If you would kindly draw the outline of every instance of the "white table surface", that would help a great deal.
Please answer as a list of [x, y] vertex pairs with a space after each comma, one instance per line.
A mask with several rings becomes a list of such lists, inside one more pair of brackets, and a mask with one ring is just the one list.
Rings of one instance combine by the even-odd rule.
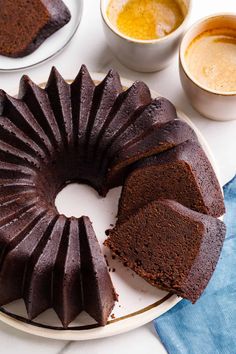
[[[118, 70], [122, 77], [132, 80], [143, 80], [154, 90], [168, 98], [191, 118], [206, 138], [215, 156], [220, 172], [221, 183], [224, 184], [234, 176], [236, 169], [236, 121], [228, 122], [215, 122], [202, 117], [190, 105], [181, 87], [178, 72], [178, 59], [168, 68], [158, 73], [144, 74], [131, 71], [120, 64], [113, 56], [106, 44], [102, 30], [99, 6], [99, 0], [84, 0], [84, 10], [81, 24], [75, 37], [69, 46], [57, 57], [39, 67], [19, 73], [0, 73], [0, 87], [7, 91], [13, 92], [22, 74], [29, 74], [32, 79], [39, 83], [47, 79], [51, 66], [55, 65], [64, 77], [70, 79], [75, 77], [82, 63], [86, 64], [90, 71], [105, 72], [112, 67]], [[155, 333], [151, 323], [128, 333], [114, 337], [86, 342], [71, 342], [47, 340], [22, 333], [0, 323], [0, 352], [12, 354], [39, 354], [43, 353], [50, 354], [70, 354], [74, 353], [87, 354], [124, 354], [129, 353], [144, 354], [161, 354], [166, 352]], [[204, 16], [222, 11], [226, 12], [235, 11], [235, 0], [193, 0], [193, 9], [189, 24]]]

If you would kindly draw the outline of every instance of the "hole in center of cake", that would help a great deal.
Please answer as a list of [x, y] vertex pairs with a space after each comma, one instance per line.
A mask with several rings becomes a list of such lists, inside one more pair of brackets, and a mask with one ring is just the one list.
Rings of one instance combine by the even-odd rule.
[[101, 197], [93, 188], [87, 185], [75, 183], [71, 183], [62, 189], [57, 195], [55, 200], [55, 204], [57, 209], [59, 213], [69, 217], [73, 216], [77, 218], [84, 215], [89, 217], [93, 223], [94, 228], [98, 238], [103, 237], [104, 239], [104, 233], [106, 229], [111, 228], [111, 225], [115, 225], [118, 208], [118, 203], [121, 191], [120, 187], [110, 190], [105, 198]]

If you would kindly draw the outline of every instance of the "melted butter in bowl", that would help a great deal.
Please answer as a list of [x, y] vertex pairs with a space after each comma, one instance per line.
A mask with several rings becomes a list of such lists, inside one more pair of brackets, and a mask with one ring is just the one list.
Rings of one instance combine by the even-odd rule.
[[185, 53], [185, 60], [189, 71], [194, 78], [196, 80], [204, 87], [220, 92], [236, 92], [236, 30], [228, 28], [216, 28], [204, 32], [195, 38], [190, 44]]
[[184, 19], [186, 14], [186, 10], [181, 2], [174, 0], [111, 0], [107, 9], [107, 15], [110, 21], [120, 32], [129, 37], [141, 40], [153, 40], [161, 38], [169, 34], [174, 31], [180, 26]]

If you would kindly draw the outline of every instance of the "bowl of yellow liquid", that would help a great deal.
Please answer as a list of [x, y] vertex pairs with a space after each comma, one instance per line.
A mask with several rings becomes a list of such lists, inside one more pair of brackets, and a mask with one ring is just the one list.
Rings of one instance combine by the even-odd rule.
[[191, 0], [101, 0], [101, 11], [104, 27], [105, 35], [109, 46], [117, 58], [126, 66], [134, 70], [144, 72], [151, 72], [160, 70], [169, 65], [177, 51], [181, 37], [186, 26], [187, 20], [189, 16], [191, 5]]
[[207, 117], [216, 120], [232, 120], [236, 119], [236, 14], [224, 13], [209, 16], [201, 20], [192, 26], [186, 33], [183, 38], [180, 48], [180, 58], [179, 65], [181, 82], [185, 92], [194, 108]]

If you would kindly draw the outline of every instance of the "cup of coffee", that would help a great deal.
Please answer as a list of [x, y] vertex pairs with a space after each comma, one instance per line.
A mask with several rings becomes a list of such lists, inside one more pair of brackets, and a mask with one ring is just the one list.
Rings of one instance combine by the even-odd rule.
[[180, 47], [179, 58], [179, 68], [182, 85], [193, 107], [206, 117], [217, 120], [231, 120], [236, 119], [236, 15], [232, 14], [220, 14], [207, 17], [198, 22], [191, 27], [184, 36]]
[[136, 71], [145, 72], [153, 72], [163, 69], [169, 65], [177, 52], [184, 29], [185, 30], [191, 7], [191, 0], [101, 0], [101, 13], [103, 21], [104, 31], [109, 47], [117, 58], [126, 66]]

